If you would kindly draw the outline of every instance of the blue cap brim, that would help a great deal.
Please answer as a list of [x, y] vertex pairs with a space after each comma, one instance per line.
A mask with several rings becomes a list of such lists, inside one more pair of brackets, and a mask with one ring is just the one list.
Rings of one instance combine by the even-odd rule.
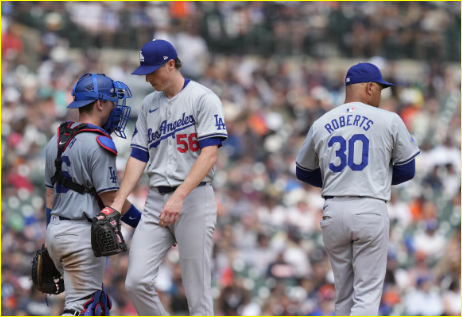
[[388, 82], [382, 81], [378, 81], [380, 82], [376, 82], [378, 83], [382, 85], [383, 85], [383, 89], [387, 88], [391, 86], [394, 86], [394, 84]]
[[82, 100], [80, 101], [74, 101], [70, 103], [67, 107], [68, 108], [78, 108], [83, 107], [97, 100]]
[[140, 66], [131, 73], [133, 75], [146, 75], [154, 72], [162, 66], [163, 65], [159, 65], [155, 66]]

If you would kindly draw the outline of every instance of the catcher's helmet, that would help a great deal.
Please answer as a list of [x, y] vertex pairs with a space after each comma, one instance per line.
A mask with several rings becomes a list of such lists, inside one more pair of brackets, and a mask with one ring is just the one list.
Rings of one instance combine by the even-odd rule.
[[73, 87], [72, 94], [74, 97], [74, 101], [69, 104], [67, 108], [78, 108], [83, 107], [97, 100], [105, 101], [107, 100], [115, 102], [116, 106], [111, 113], [109, 118], [103, 127], [107, 131], [110, 133], [115, 132], [118, 137], [126, 138], [124, 131], [129, 118], [131, 108], [126, 105], [126, 99], [133, 97], [128, 86], [122, 82], [118, 81], [114, 81], [104, 74], [87, 73], [82, 75]]

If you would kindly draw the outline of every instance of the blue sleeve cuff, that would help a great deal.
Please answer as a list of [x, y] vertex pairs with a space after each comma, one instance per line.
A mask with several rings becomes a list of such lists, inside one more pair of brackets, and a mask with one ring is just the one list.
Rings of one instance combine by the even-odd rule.
[[199, 141], [199, 145], [201, 149], [206, 147], [211, 146], [218, 145], [218, 147], [221, 147], [222, 145], [222, 139], [219, 137], [212, 137], [210, 138], [204, 139]]
[[397, 185], [403, 183], [412, 179], [415, 175], [415, 161], [413, 158], [413, 160], [403, 165], [394, 165], [393, 168], [392, 181], [392, 185]]
[[317, 187], [322, 188], [323, 185], [321, 172], [320, 168], [317, 169], [313, 171], [309, 171], [303, 170], [297, 166], [296, 169], [296, 175], [298, 179], [313, 186]]
[[149, 158], [149, 152], [136, 148], [132, 148], [132, 151], [130, 156], [133, 157], [138, 160], [144, 162], [148, 162]]
[[136, 228], [141, 218], [141, 212], [132, 204], [130, 208], [121, 218], [121, 220], [131, 227]]
[[49, 224], [51, 219], [51, 209], [46, 206], [45, 205], [46, 217], [46, 226], [48, 227]]

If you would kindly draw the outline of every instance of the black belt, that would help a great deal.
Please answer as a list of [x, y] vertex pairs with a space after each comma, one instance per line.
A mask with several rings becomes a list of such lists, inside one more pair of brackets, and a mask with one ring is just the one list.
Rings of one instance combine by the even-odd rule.
[[343, 197], [358, 198], [371, 198], [373, 197], [368, 197], [356, 196], [352, 196], [347, 195], [343, 196], [324, 196], [324, 199], [332, 199], [336, 197]]
[[[369, 198], [381, 200], [385, 202], [386, 204], [387, 202], [388, 201], [378, 198], [369, 197], [357, 196], [339, 196], [337, 197], [343, 197], [360, 198]], [[332, 199], [336, 197], [338, 196], [336, 196], [324, 196], [324, 199], [327, 200]]]
[[[159, 186], [155, 187], [161, 195], [163, 195], [174, 192], [179, 186], [174, 187], [164, 186]], [[197, 187], [204, 186], [208, 183], [205, 182], [201, 182]]]
[[83, 219], [71, 219], [66, 217], [60, 216], [58, 216], [61, 222], [61, 220], [67, 220], [69, 221], [72, 220], [78, 221], [79, 220], [86, 220], [91, 223], [93, 221], [89, 218]]
[[63, 311], [63, 314], [72, 314], [74, 316], [80, 316], [80, 312], [79, 312], [75, 310], [67, 309]]

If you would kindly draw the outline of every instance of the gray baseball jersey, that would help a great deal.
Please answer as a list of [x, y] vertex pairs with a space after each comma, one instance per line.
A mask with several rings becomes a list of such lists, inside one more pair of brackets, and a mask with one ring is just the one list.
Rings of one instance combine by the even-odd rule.
[[409, 162], [420, 153], [417, 145], [409, 133], [400, 117], [395, 113], [357, 102], [342, 105], [330, 111], [314, 122], [309, 131], [306, 139], [296, 159], [296, 163], [299, 168], [308, 171], [320, 168], [323, 181], [323, 196], [360, 196], [376, 198], [389, 201], [391, 194], [392, 166], [405, 164]]
[[[144, 99], [131, 144], [132, 148], [138, 149], [149, 152], [149, 159], [147, 171], [150, 181], [150, 186], [178, 186], [183, 182], [200, 153], [199, 141], [214, 137], [227, 138], [227, 133], [224, 118], [223, 108], [220, 99], [209, 89], [191, 80], [184, 89], [172, 99], [168, 99], [163, 92], [153, 92]], [[208, 183], [213, 180], [215, 168], [214, 166], [203, 181]]]
[[[76, 135], [66, 148], [62, 155], [62, 167], [63, 175], [71, 178], [76, 183], [90, 188], [94, 187], [98, 194], [108, 191], [119, 190], [115, 160], [115, 155], [100, 146], [96, 140], [96, 134], [84, 132]], [[90, 194], [80, 194], [74, 191], [64, 187], [57, 183], [53, 187], [51, 179], [56, 170], [54, 162], [57, 156], [57, 135], [55, 135], [47, 145], [46, 152], [45, 186], [53, 189], [53, 200], [52, 215], [62, 216], [72, 219], [80, 219], [91, 218], [98, 215], [101, 209], [95, 197]], [[80, 123], [75, 123], [73, 128]]]
[[213, 190], [209, 183], [214, 179], [214, 166], [203, 180], [207, 184], [196, 188], [184, 199], [182, 209], [177, 221], [168, 227], [159, 226], [159, 215], [172, 193], [163, 195], [156, 190], [155, 186], [166, 186], [173, 187], [181, 185], [186, 178], [204, 146], [214, 138], [226, 139], [227, 134], [221, 101], [211, 90], [195, 82], [186, 80], [182, 91], [171, 99], [167, 99], [163, 92], [153, 92], [144, 99], [131, 144], [133, 157], [135, 152], [143, 152], [144, 161], [148, 160], [147, 173], [149, 177], [150, 188], [142, 217], [133, 238], [130, 250], [126, 286], [129, 294], [139, 315], [167, 315], [154, 288], [159, 267], [171, 246], [176, 242], [178, 244], [183, 284], [185, 289], [190, 315], [213, 315], [213, 301], [211, 291], [211, 259], [213, 244], [213, 233], [216, 224], [217, 208]]

